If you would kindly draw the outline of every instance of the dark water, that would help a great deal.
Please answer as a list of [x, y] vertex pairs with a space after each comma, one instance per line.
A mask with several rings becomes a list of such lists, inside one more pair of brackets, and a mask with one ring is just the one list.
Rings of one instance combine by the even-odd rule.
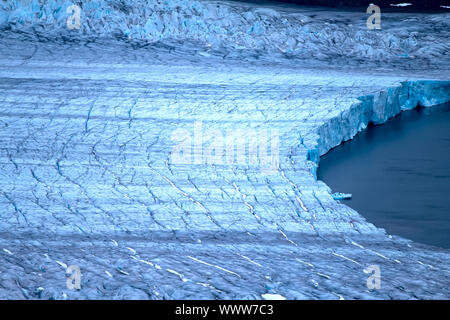
[[420, 108], [402, 113], [398, 116], [382, 125], [369, 127], [351, 140], [333, 149], [321, 158], [319, 166], [318, 177], [329, 185], [334, 192], [353, 193], [353, 198], [342, 202], [356, 210], [372, 223], [387, 230], [391, 234], [395, 234], [419, 242], [447, 248], [450, 247], [450, 103], [428, 108]]
[[[343, 8], [353, 10], [357, 10], [360, 12], [364, 12], [371, 2], [379, 6], [383, 12], [420, 12], [424, 11], [445, 12], [449, 12], [450, 10], [442, 6], [449, 6], [449, 2], [445, 0], [410, 0], [406, 1], [390, 0], [378, 0], [374, 2], [363, 0], [341, 0], [337, 1], [323, 0], [232, 0], [238, 2], [246, 2], [264, 5], [269, 4], [284, 4], [308, 6], [316, 6], [332, 8]], [[397, 4], [399, 3], [409, 3], [409, 5], [405, 7], [399, 7], [391, 6], [391, 4]]]

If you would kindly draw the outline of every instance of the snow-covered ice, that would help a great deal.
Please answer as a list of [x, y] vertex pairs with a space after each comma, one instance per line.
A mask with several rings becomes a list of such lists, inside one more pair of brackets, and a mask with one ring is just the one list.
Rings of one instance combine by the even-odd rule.
[[[334, 198], [328, 187], [315, 176], [320, 156], [372, 123], [380, 123], [418, 104], [430, 106], [450, 100], [448, 15], [383, 14], [383, 30], [366, 30], [365, 14], [270, 7], [259, 9], [250, 5], [187, 1], [136, 1], [131, 7], [120, 1], [83, 1], [83, 22], [80, 31], [65, 30], [65, 10], [70, 2], [50, 1], [44, 6], [36, 1], [8, 1], [1, 4], [0, 23], [4, 28], [0, 42], [0, 206], [1, 210], [0, 235], [0, 297], [40, 299], [119, 298], [182, 299], [258, 299], [277, 296], [289, 299], [420, 298], [449, 298], [449, 250], [424, 246], [386, 233]], [[258, 163], [206, 164], [179, 164], [171, 162], [172, 133], [181, 128], [193, 133], [196, 121], [223, 134], [251, 128], [279, 131], [279, 166], [273, 174], [262, 174]], [[67, 290], [65, 266], [78, 265], [82, 271], [81, 290]], [[365, 267], [379, 265], [383, 284], [380, 290], [367, 289]], [[192, 148], [194, 159], [203, 148]]]

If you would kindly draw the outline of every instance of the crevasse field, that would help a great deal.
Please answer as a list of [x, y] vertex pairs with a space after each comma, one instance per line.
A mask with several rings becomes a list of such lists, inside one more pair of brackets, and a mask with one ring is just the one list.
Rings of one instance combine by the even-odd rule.
[[[450, 251], [418, 244], [385, 232], [365, 220], [360, 214], [334, 199], [328, 186], [315, 178], [320, 156], [372, 123], [382, 123], [402, 111], [421, 105], [430, 107], [450, 100], [450, 14], [381, 13], [381, 30], [369, 30], [366, 25], [367, 13], [281, 5], [257, 5], [219, 1], [77, 1], [81, 9], [80, 29], [67, 29], [69, 1], [16, 1], [1, 1], [0, 7], [0, 299], [263, 299], [268, 292], [289, 299], [445, 299], [450, 297]], [[82, 270], [81, 290], [67, 288], [67, 267], [76, 265]], [[245, 161], [220, 153], [229, 136], [234, 147], [245, 145]], [[366, 268], [377, 265], [381, 272], [381, 289], [368, 289]], [[183, 163], [173, 160], [180, 136], [184, 141]], [[271, 150], [273, 170], [265, 171], [263, 149]], [[252, 153], [250, 139], [257, 139], [258, 153]]]

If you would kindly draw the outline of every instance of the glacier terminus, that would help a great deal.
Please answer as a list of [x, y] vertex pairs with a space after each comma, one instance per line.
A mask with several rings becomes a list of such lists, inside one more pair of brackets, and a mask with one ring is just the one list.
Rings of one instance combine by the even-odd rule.
[[[432, 107], [450, 100], [450, 13], [381, 13], [381, 29], [367, 29], [367, 11], [323, 10], [311, 7], [219, 1], [156, 0], [112, 1], [14, 1], [0, 2], [0, 299], [448, 299], [450, 295], [450, 252], [386, 233], [339, 200], [352, 195], [334, 194], [324, 182], [316, 179], [321, 156], [373, 123], [380, 124], [402, 112], [419, 106]], [[75, 9], [66, 10], [73, 5], [79, 6], [81, 20], [68, 22]], [[74, 279], [74, 287], [67, 286], [67, 278]], [[367, 281], [373, 273], [378, 275], [373, 282]]]

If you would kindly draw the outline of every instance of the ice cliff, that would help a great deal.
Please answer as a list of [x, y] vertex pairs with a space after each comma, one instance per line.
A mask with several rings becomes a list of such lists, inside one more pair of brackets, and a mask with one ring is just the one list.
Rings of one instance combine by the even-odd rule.
[[412, 109], [418, 106], [427, 107], [444, 103], [450, 100], [450, 81], [420, 81], [404, 82], [398, 86], [392, 87], [370, 95], [360, 97], [358, 102], [353, 103], [347, 110], [330, 119], [323, 125], [318, 128], [317, 133], [317, 144], [309, 150], [308, 158], [316, 164], [313, 168], [312, 172], [316, 175], [316, 171], [320, 156], [326, 153], [332, 148], [354, 137], [356, 133], [366, 128], [369, 123], [380, 124], [397, 115], [402, 111]]

